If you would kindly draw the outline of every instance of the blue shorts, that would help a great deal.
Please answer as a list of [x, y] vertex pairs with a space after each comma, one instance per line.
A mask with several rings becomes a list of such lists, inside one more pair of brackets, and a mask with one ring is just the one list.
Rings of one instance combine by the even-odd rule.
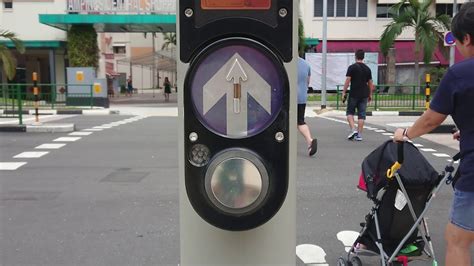
[[355, 115], [355, 111], [357, 107], [357, 111], [358, 119], [362, 119], [365, 120], [366, 118], [366, 110], [368, 102], [368, 98], [361, 98], [361, 99], [349, 97], [348, 103], [347, 106], [346, 115]]
[[474, 232], [474, 192], [468, 191], [455, 190], [454, 194], [453, 203], [451, 208], [450, 219], [451, 223], [461, 228], [469, 231]]

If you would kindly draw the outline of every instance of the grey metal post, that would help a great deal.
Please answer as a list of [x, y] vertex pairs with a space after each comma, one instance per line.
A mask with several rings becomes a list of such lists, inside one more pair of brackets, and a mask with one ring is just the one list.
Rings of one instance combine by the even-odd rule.
[[[450, 47], [450, 57], [449, 66], [452, 66], [455, 62], [455, 49], [456, 49], [454, 45], [453, 45], [451, 46]], [[457, 0], [454, 0], [453, 3], [453, 15], [452, 13], [453, 19], [456, 14], [457, 12]]]
[[326, 107], [326, 94], [327, 90], [326, 86], [327, 76], [326, 78], [327, 72], [327, 0], [323, 0], [323, 36], [322, 57], [322, 69], [321, 96], [321, 109], [325, 109]]

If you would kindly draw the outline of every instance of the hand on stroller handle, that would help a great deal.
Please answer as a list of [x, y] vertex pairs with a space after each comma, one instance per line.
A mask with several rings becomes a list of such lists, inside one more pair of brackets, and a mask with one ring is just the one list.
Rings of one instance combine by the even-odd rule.
[[397, 148], [397, 161], [388, 169], [387, 170], [387, 176], [389, 179], [393, 178], [394, 174], [401, 168], [404, 160], [404, 141], [400, 142], [396, 142], [398, 143]]

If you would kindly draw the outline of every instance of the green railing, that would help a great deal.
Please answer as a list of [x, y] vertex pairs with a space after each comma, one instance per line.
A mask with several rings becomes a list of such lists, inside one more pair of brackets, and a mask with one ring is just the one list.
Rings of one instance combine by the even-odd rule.
[[[39, 91], [37, 103], [36, 103], [33, 88], [33, 84], [0, 84], [0, 109], [4, 111], [0, 113], [0, 117], [19, 118], [19, 124], [23, 124], [23, 110], [31, 110], [35, 109], [37, 104], [38, 109], [74, 108], [79, 106], [83, 108], [93, 108], [94, 104], [93, 91], [93, 85], [86, 85], [82, 84], [78, 85], [66, 84], [37, 84]], [[69, 92], [69, 88], [73, 86], [83, 91], [83, 93], [73, 93]]]
[[[418, 85], [376, 85], [372, 97], [372, 101], [368, 105], [369, 109], [377, 110], [381, 109], [412, 110], [423, 110], [425, 107], [426, 99], [425, 92], [425, 88], [418, 89]], [[337, 85], [337, 89], [335, 95], [336, 99], [335, 100], [336, 109], [345, 108], [348, 102], [342, 103], [342, 93], [343, 85]], [[433, 95], [437, 87], [438, 86], [431, 85], [431, 95]]]

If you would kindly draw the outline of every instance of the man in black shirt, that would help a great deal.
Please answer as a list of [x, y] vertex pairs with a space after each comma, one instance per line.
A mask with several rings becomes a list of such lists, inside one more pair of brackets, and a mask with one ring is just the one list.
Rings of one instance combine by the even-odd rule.
[[[346, 79], [343, 89], [343, 99], [346, 99], [347, 95], [346, 95], [349, 84], [351, 88], [349, 94], [346, 113], [351, 132], [347, 138], [350, 140], [362, 141], [362, 135], [361, 135], [366, 117], [366, 111], [367, 105], [371, 100], [372, 93], [374, 88], [371, 71], [369, 67], [363, 63], [363, 61], [365, 54], [363, 50], [357, 50], [355, 54], [356, 59], [356, 63], [352, 64], [347, 70]], [[355, 127], [354, 117], [356, 108], [357, 108], [358, 122], [358, 128]]]

